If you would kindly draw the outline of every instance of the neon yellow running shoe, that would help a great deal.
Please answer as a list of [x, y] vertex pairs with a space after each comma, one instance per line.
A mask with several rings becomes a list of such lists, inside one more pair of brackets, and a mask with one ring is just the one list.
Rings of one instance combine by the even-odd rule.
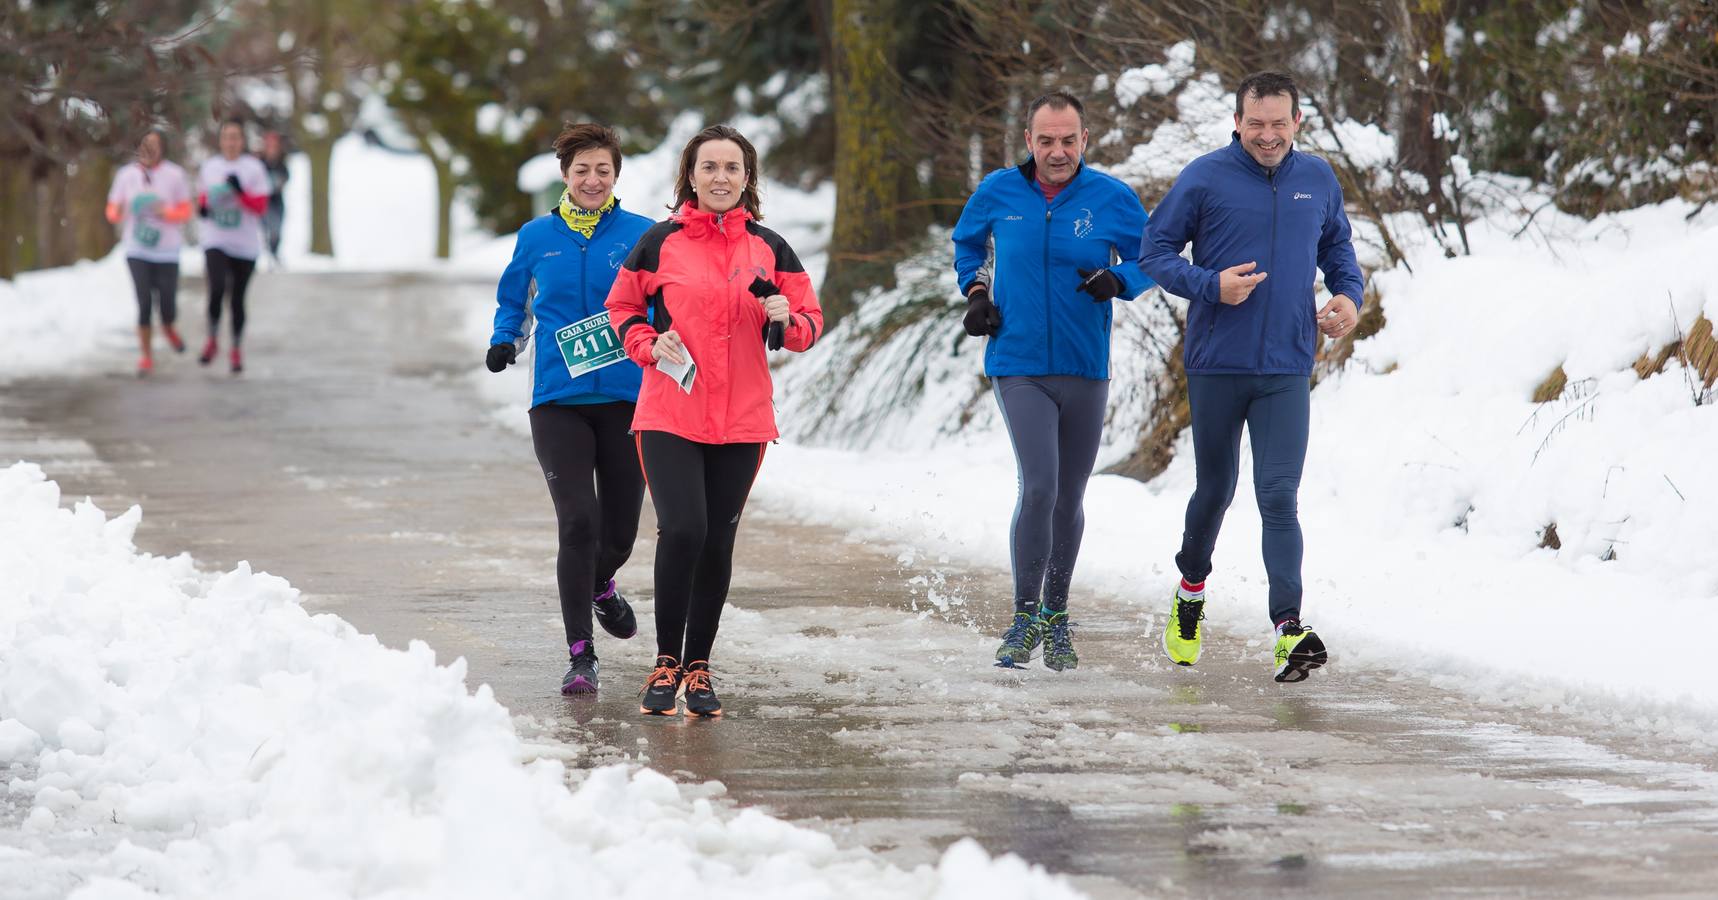
[[1178, 665], [1191, 666], [1198, 661], [1202, 647], [1203, 599], [1190, 599], [1183, 596], [1178, 591], [1172, 600], [1172, 607], [1163, 637], [1165, 650], [1170, 659]]
[[1309, 627], [1303, 626], [1297, 619], [1288, 619], [1278, 627], [1274, 653], [1275, 681], [1285, 683], [1299, 682], [1308, 678], [1312, 670], [1324, 665], [1328, 660], [1327, 650], [1321, 639]]

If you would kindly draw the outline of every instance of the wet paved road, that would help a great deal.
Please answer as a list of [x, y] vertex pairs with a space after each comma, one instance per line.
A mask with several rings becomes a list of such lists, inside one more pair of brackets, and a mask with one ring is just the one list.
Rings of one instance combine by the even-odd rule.
[[459, 303], [485, 303], [489, 287], [379, 275], [267, 275], [257, 281], [247, 373], [238, 379], [174, 358], [146, 383], [128, 377], [129, 355], [115, 358], [110, 376], [26, 381], [0, 387], [0, 461], [36, 459], [72, 498], [90, 494], [111, 514], [140, 502], [147, 513], [137, 541], [152, 553], [189, 552], [211, 569], [243, 560], [293, 581], [311, 607], [333, 611], [395, 646], [422, 638], [446, 660], [465, 656], [473, 685], [486, 681], [539, 739], [566, 741], [582, 765], [632, 758], [692, 780], [720, 780], [730, 797], [877, 849], [904, 865], [926, 862], [960, 834], [1068, 874], [1095, 896], [1256, 896], [1290, 891], [1329, 895], [1710, 896], [1718, 879], [1718, 778], [1709, 723], [1658, 725], [1642, 740], [1618, 710], [1592, 715], [1514, 710], [1397, 673], [1336, 666], [1304, 686], [1270, 683], [1264, 643], [1219, 633], [1196, 671], [1168, 666], [1156, 645], [1162, 617], [1116, 598], [1088, 598], [1076, 610], [1081, 670], [996, 670], [985, 663], [1004, 618], [1005, 579], [792, 523], [754, 505], [741, 532], [740, 563], [715, 662], [729, 715], [716, 723], [640, 718], [634, 695], [650, 660], [650, 521], [625, 576], [645, 629], [635, 642], [599, 640], [605, 688], [598, 699], [564, 700], [555, 691], [563, 659], [553, 585], [553, 519], [528, 440], [494, 424], [467, 381], [482, 349], [459, 342]]

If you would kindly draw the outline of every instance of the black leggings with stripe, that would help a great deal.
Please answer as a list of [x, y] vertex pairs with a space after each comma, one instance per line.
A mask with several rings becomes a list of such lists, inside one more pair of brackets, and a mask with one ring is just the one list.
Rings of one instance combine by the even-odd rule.
[[697, 443], [666, 432], [644, 431], [637, 434], [640, 458], [658, 521], [658, 543], [655, 564], [655, 613], [658, 654], [676, 657], [682, 663], [709, 659], [730, 584], [734, 544], [743, 507], [762, 462], [764, 443], [718, 444]]

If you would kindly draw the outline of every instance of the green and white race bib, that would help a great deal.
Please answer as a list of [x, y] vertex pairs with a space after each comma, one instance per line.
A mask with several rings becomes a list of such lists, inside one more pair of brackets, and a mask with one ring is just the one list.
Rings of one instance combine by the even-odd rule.
[[143, 221], [137, 221], [133, 229], [133, 235], [138, 245], [147, 248], [152, 248], [158, 245], [162, 234], [160, 230]]
[[621, 361], [626, 357], [620, 340], [610, 325], [609, 315], [606, 311], [559, 329], [554, 335], [571, 377], [575, 378]]
[[230, 229], [238, 228], [241, 222], [242, 212], [238, 207], [212, 210], [211, 217], [215, 225], [221, 228]]

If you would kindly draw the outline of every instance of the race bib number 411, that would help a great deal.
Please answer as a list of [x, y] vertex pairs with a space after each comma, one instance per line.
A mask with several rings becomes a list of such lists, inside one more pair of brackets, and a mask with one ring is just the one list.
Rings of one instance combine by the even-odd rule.
[[610, 325], [609, 315], [606, 311], [559, 329], [554, 335], [571, 377], [575, 378], [618, 362], [626, 357], [618, 337]]

